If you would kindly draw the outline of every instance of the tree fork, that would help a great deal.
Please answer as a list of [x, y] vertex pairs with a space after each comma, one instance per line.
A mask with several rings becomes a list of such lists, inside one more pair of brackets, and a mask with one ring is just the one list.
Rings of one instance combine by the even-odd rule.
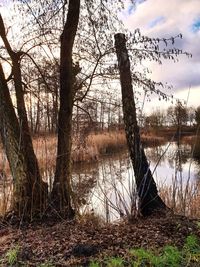
[[118, 62], [120, 77], [121, 88], [122, 96], [123, 112], [125, 128], [127, 143], [133, 167], [134, 171], [137, 189], [138, 194], [139, 198], [139, 210], [143, 216], [148, 216], [155, 212], [159, 210], [166, 210], [167, 207], [158, 194], [157, 188], [152, 174], [143, 148], [141, 143], [139, 126], [138, 126], [134, 96], [132, 82], [130, 66], [130, 62], [126, 45], [126, 39], [124, 34], [119, 33], [114, 36], [115, 40], [115, 45]]
[[[12, 106], [12, 102], [4, 75], [2, 65], [0, 69], [1, 89], [8, 96], [4, 102], [5, 108], [6, 109], [8, 105], [10, 112], [12, 109], [12, 118], [16, 121], [15, 126], [15, 135], [12, 136], [13, 142], [18, 143], [19, 149], [18, 153], [23, 155], [23, 162], [21, 161], [15, 168], [22, 168], [25, 173], [26, 179], [21, 179], [19, 175], [17, 179], [14, 179], [14, 192], [16, 196], [14, 199], [14, 208], [20, 217], [21, 215], [31, 217], [34, 215], [42, 213], [45, 207], [47, 196], [47, 191], [48, 187], [46, 183], [42, 180], [40, 173], [37, 159], [34, 152], [33, 146], [28, 123], [27, 115], [24, 98], [24, 93], [21, 72], [21, 67], [20, 63], [22, 52], [14, 52], [7, 38], [4, 23], [0, 13], [0, 35], [4, 43], [6, 49], [11, 59], [12, 63], [12, 74], [14, 82], [14, 85], [16, 96], [18, 119]], [[10, 166], [17, 164], [11, 156], [9, 162]], [[12, 169], [13, 179], [15, 175], [15, 170], [11, 168]], [[3, 125], [6, 127], [12, 127], [8, 124]], [[26, 167], [18, 166], [22, 164], [26, 165]], [[8, 116], [5, 111], [4, 117]], [[8, 157], [8, 150], [6, 150]], [[6, 143], [5, 141], [4, 145], [5, 147]], [[9, 118], [6, 119], [9, 121]], [[17, 194], [19, 195], [17, 198]]]
[[57, 151], [56, 168], [54, 182], [52, 191], [51, 196], [52, 205], [61, 216], [64, 217], [70, 218], [74, 216], [74, 211], [72, 207], [71, 173], [71, 145], [72, 117], [74, 95], [73, 76], [72, 51], [75, 38], [79, 20], [80, 6], [80, 0], [70, 0], [69, 2], [67, 18], [61, 37], [60, 65], [60, 107], [58, 115], [58, 140]]

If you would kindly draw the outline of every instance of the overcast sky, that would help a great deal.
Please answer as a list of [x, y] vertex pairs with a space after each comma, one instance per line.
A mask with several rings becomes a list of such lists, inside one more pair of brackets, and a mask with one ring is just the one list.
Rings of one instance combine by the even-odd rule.
[[[135, 6], [131, 5], [131, 1], [127, 0], [126, 3], [126, 8], [123, 14], [123, 20], [126, 26], [131, 30], [139, 28], [143, 34], [153, 37], [167, 37], [174, 36], [180, 33], [183, 35], [183, 39], [177, 43], [177, 47], [186, 51], [192, 53], [193, 58], [181, 57], [179, 63], [174, 63], [171, 61], [166, 62], [162, 65], [155, 65], [151, 66], [153, 71], [152, 77], [156, 80], [171, 83], [174, 87], [173, 91], [177, 97], [187, 100], [188, 90], [191, 87], [189, 98], [188, 105], [200, 105], [200, 0], [137, 0]], [[158, 102], [153, 101], [153, 106], [163, 104]]]

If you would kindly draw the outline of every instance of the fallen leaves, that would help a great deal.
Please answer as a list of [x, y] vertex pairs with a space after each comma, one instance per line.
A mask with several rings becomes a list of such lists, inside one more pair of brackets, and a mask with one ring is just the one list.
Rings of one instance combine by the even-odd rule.
[[192, 233], [200, 236], [200, 229], [197, 223], [184, 217], [177, 216], [162, 217], [160, 218], [155, 217], [144, 219], [137, 219], [134, 223], [130, 224], [123, 222], [116, 224], [97, 225], [91, 221], [64, 221], [53, 225], [49, 224], [34, 225], [30, 225], [25, 228], [18, 229], [8, 226], [0, 229], [0, 256], [4, 256], [11, 246], [18, 245], [20, 249], [21, 260], [25, 261], [28, 266], [37, 266], [43, 262], [50, 261], [59, 266], [87, 266], [87, 264], [92, 258], [97, 257], [101, 260], [105, 255], [114, 256], [125, 255], [128, 250], [132, 248], [160, 248], [168, 244], [182, 246], [187, 236]]

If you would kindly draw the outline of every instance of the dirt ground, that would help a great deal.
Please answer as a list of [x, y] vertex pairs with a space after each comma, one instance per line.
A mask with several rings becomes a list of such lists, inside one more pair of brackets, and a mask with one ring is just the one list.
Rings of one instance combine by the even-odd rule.
[[[56, 266], [88, 266], [89, 262], [94, 258], [103, 259], [106, 255], [113, 256], [125, 255], [130, 248], [161, 248], [167, 244], [171, 244], [180, 247], [184, 244], [186, 237], [192, 233], [200, 237], [200, 229], [198, 221], [179, 216], [171, 216], [163, 217], [138, 218], [130, 224], [125, 221], [113, 224], [103, 224], [96, 218], [88, 218], [70, 221], [52, 222], [44, 222], [20, 226], [12, 226], [4, 222], [0, 222], [0, 259], [4, 258], [7, 251], [12, 248], [18, 247], [19, 251], [18, 260], [26, 263], [26, 266], [38, 266], [42, 263], [50, 261]], [[3, 260], [0, 266], [8, 266]]]

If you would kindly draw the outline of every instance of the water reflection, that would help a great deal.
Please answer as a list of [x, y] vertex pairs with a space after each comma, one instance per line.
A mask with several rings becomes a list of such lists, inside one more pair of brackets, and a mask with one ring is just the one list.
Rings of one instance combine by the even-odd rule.
[[[130, 217], [135, 215], [137, 209], [138, 201], [136, 192], [134, 176], [132, 166], [127, 151], [125, 150], [116, 154], [102, 157], [99, 161], [90, 163], [74, 164], [73, 171], [72, 183], [76, 208], [79, 208], [81, 213], [93, 212], [101, 216], [107, 221], [112, 221], [120, 218], [126, 215]], [[150, 165], [162, 197], [167, 204], [176, 211], [186, 214], [193, 215], [200, 215], [199, 206], [200, 197], [199, 193], [200, 185], [200, 162], [192, 158], [192, 149], [190, 145], [183, 144], [178, 146], [176, 143], [169, 143], [164, 145], [145, 149]], [[12, 190], [10, 184], [7, 184], [3, 178], [0, 187], [0, 199], [5, 199], [8, 203]], [[50, 192], [53, 181], [53, 170], [51, 169], [43, 173], [45, 180], [48, 181]]]
[[[86, 179], [94, 182], [87, 184], [88, 193], [84, 197], [88, 196], [85, 200], [87, 203], [82, 210], [82, 212], [94, 210], [93, 211], [99, 214], [107, 220], [114, 220], [125, 215], [134, 216], [137, 205], [137, 195], [135, 191], [135, 186], [134, 175], [127, 151], [124, 151], [119, 154], [112, 156], [112, 155], [104, 157], [98, 162], [94, 164], [82, 164], [82, 166], [74, 169], [73, 180], [76, 185], [78, 180], [80, 184]], [[183, 214], [187, 213], [188, 211], [192, 196], [198, 195], [199, 184], [197, 183], [199, 179], [199, 164], [192, 159], [191, 154], [191, 146], [185, 144], [177, 146], [176, 143], [172, 143], [152, 148], [146, 148], [146, 154], [159, 189], [163, 198], [175, 211], [179, 210]]]

